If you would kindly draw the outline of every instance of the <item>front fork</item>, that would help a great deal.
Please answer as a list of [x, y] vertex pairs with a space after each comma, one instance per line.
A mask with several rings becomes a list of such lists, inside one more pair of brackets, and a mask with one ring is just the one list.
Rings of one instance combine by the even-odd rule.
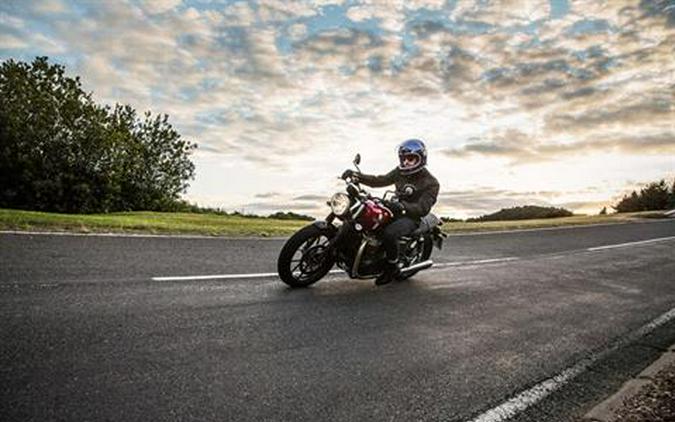
[[326, 246], [326, 252], [335, 253], [335, 249], [336, 247], [349, 231], [350, 225], [348, 222], [344, 222], [340, 227], [336, 227], [332, 224], [335, 219], [335, 215], [331, 213], [326, 218], [324, 221], [315, 221], [313, 224], [322, 230], [331, 231], [331, 236]]

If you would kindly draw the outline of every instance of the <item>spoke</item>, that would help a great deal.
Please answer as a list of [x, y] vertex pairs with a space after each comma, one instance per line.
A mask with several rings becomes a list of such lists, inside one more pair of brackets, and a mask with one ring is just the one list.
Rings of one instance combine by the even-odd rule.
[[291, 269], [291, 273], [296, 272], [294, 271], [299, 268], [302, 263], [302, 260], [300, 260], [300, 262]]
[[316, 238], [309, 239], [306, 241], [303, 247], [303, 251], [305, 251], [305, 252], [310, 249], [314, 246], [316, 245], [320, 238], [321, 237], [314, 237]]

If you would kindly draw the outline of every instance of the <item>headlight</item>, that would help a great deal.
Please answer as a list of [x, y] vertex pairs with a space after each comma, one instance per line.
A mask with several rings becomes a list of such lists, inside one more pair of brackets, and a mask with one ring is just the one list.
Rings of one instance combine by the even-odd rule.
[[346, 194], [342, 193], [336, 193], [330, 198], [329, 204], [333, 213], [337, 216], [341, 216], [345, 214], [348, 210], [350, 206], [350, 198]]

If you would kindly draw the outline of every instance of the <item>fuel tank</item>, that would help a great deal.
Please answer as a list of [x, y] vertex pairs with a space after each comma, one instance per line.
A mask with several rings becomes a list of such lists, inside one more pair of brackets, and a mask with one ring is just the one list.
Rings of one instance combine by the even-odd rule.
[[359, 216], [357, 220], [359, 224], [361, 224], [364, 229], [372, 231], [389, 223], [393, 217], [391, 211], [372, 200], [367, 200], [364, 204], [364, 209]]

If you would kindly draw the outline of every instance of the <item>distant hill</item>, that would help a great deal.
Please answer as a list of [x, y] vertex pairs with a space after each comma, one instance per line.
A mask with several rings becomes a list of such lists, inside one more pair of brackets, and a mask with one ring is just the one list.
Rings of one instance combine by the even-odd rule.
[[467, 219], [468, 222], [491, 221], [516, 220], [538, 219], [564, 217], [573, 216], [572, 212], [563, 208], [545, 207], [530, 205], [502, 209], [494, 213], [485, 215], [475, 218], [471, 218]]

